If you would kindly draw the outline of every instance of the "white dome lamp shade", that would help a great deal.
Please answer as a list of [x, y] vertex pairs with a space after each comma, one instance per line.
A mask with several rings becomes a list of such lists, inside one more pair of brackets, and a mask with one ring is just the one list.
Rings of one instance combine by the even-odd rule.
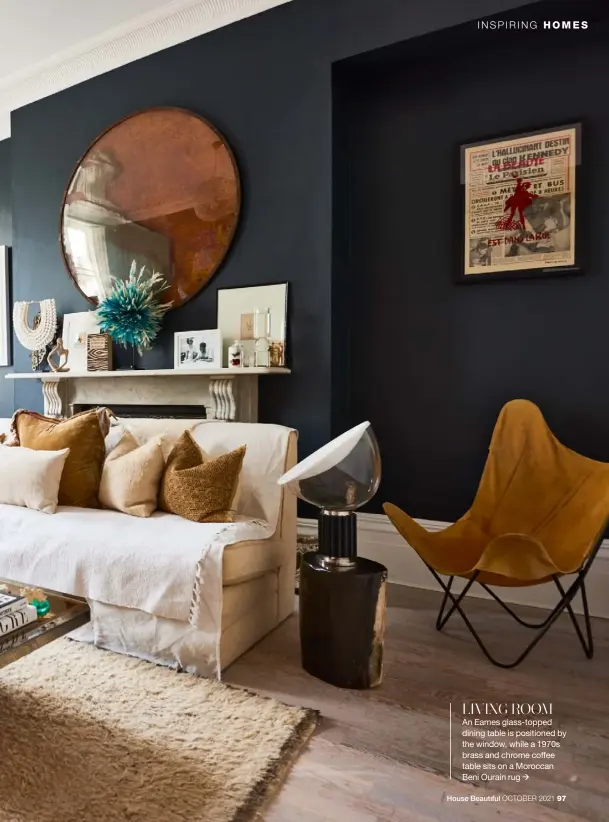
[[301, 499], [320, 508], [319, 525], [319, 552], [331, 564], [348, 567], [353, 565], [357, 554], [355, 510], [369, 502], [377, 491], [381, 477], [381, 459], [378, 444], [370, 423], [363, 422], [331, 441], [296, 465], [278, 480], [279, 484], [286, 486]]

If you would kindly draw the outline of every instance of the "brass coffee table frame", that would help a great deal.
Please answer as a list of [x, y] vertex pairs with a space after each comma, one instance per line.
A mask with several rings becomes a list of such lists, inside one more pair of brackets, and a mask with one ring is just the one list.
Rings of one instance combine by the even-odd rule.
[[[7, 665], [88, 622], [90, 617], [89, 607], [85, 599], [57, 592], [42, 587], [51, 605], [49, 613], [19, 630], [0, 637], [0, 668]], [[30, 586], [26, 584], [0, 578], [0, 586], [5, 586], [11, 594], [19, 594], [21, 589]]]

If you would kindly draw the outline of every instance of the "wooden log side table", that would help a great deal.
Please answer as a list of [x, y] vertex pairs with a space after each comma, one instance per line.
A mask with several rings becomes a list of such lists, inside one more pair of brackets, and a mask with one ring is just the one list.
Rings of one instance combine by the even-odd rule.
[[300, 630], [302, 665], [307, 672], [328, 683], [342, 688], [363, 689], [378, 686], [382, 680], [386, 607], [387, 569], [379, 563], [359, 556], [349, 565], [333, 564], [328, 556], [312, 551], [302, 557], [300, 573]]
[[295, 589], [296, 593], [299, 593], [300, 572], [302, 557], [307, 553], [317, 551], [319, 542], [317, 536], [309, 535], [297, 535], [297, 564], [295, 584]]

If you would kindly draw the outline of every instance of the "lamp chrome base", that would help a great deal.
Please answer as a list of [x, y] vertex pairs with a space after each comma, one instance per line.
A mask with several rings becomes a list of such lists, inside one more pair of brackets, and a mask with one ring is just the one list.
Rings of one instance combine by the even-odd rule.
[[344, 510], [321, 509], [318, 523], [319, 545], [319, 552], [330, 560], [334, 560], [336, 565], [340, 564], [337, 560], [348, 560], [352, 566], [357, 556], [357, 521], [355, 512]]
[[319, 554], [319, 563], [328, 570], [341, 570], [355, 567], [357, 563], [357, 558], [343, 557], [334, 557]]

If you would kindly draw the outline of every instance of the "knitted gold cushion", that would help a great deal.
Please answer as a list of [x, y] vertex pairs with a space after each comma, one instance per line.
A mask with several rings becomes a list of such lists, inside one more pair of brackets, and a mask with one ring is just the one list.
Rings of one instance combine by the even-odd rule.
[[162, 510], [196, 522], [234, 522], [233, 505], [246, 448], [245, 446], [212, 459], [207, 458], [187, 429], [180, 437], [169, 456], [162, 481], [159, 502]]

